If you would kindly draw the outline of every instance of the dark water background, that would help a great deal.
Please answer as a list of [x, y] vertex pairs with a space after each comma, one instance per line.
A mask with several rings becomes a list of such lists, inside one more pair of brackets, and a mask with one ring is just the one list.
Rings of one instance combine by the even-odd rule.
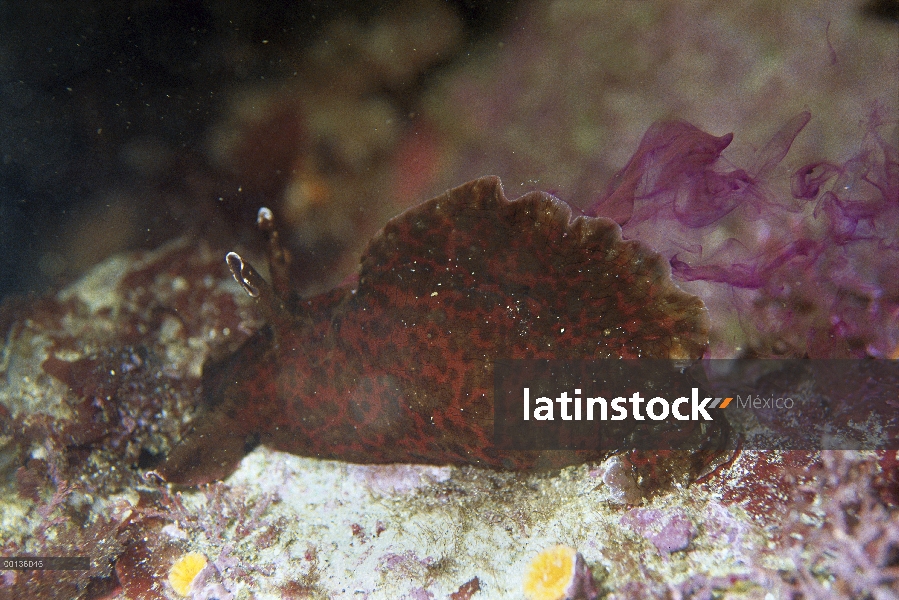
[[[83, 2], [0, 2], [0, 296], [42, 292], [69, 281], [111, 252], [138, 247], [152, 247], [190, 226], [192, 206], [213, 201], [217, 175], [210, 170], [203, 145], [208, 127], [220, 117], [229, 93], [239, 87], [283, 78], [295, 69], [289, 59], [313, 42], [330, 20], [345, 18], [370, 19], [398, 4], [390, 0], [373, 3], [337, 1], [271, 2]], [[483, 3], [459, 0], [449, 3], [461, 17], [467, 39], [478, 39], [501, 24], [516, 2]], [[198, 176], [214, 180], [200, 191], [185, 181]], [[83, 235], [99, 229], [110, 231], [109, 235]]]

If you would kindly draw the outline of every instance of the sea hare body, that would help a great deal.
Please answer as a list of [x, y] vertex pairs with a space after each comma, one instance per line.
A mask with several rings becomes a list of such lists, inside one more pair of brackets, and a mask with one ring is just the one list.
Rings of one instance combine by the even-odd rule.
[[291, 453], [363, 463], [471, 464], [497, 468], [527, 469], [546, 464], [557, 466], [601, 457], [587, 453], [558, 454], [550, 458], [537, 452], [500, 453], [493, 445], [492, 362], [501, 358], [701, 358], [707, 343], [708, 321], [702, 301], [679, 290], [670, 280], [670, 268], [659, 256], [637, 242], [621, 240], [619, 226], [606, 218], [573, 217], [568, 205], [544, 193], [531, 193], [513, 201], [505, 199], [499, 179], [489, 176], [453, 189], [394, 218], [374, 237], [363, 256], [357, 289], [341, 288], [303, 302], [289, 315], [273, 301], [271, 323], [225, 361], [207, 365], [203, 378], [207, 409], [157, 472], [166, 480], [193, 485], [228, 475], [248, 449], [258, 442]]

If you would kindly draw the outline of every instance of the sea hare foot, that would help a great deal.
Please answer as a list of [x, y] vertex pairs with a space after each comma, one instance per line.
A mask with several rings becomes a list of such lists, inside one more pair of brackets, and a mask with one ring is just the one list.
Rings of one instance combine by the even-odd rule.
[[493, 444], [493, 362], [498, 359], [534, 358], [563, 359], [644, 358], [700, 359], [706, 347], [709, 325], [704, 303], [673, 285], [668, 263], [640, 243], [621, 239], [619, 226], [607, 218], [573, 217], [569, 205], [547, 194], [534, 192], [509, 202], [497, 177], [484, 177], [449, 191], [390, 220], [363, 253], [357, 288], [340, 288], [300, 303], [298, 310], [288, 311], [274, 290], [236, 255], [229, 255], [229, 264], [244, 288], [258, 295], [270, 323], [232, 356], [205, 367], [203, 382], [206, 410], [156, 474], [168, 481], [193, 485], [228, 476], [245, 453], [257, 443], [295, 454], [363, 463], [413, 463], [471, 465], [515, 469], [565, 465], [604, 458], [597, 452], [501, 452]]

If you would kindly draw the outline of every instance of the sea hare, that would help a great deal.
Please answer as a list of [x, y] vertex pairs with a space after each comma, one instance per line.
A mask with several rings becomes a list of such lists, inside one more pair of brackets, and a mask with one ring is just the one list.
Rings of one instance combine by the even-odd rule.
[[[155, 473], [167, 481], [194, 485], [226, 476], [255, 443], [295, 454], [363, 463], [410, 463], [476, 465], [509, 470], [571, 464], [601, 458], [596, 452], [500, 452], [493, 444], [493, 360], [531, 358], [564, 359], [646, 358], [700, 359], [708, 342], [708, 318], [702, 302], [672, 284], [668, 263], [640, 243], [622, 240], [619, 226], [607, 218], [573, 217], [569, 205], [547, 194], [534, 192], [509, 202], [497, 177], [484, 177], [449, 191], [392, 219], [373, 239], [363, 255], [356, 289], [345, 286], [305, 301], [287, 302], [277, 239], [272, 237], [274, 286], [268, 284], [234, 252], [227, 257], [233, 273], [250, 294], [257, 295], [269, 323], [231, 356], [206, 366], [203, 378], [205, 409], [193, 422], [193, 427]], [[260, 223], [271, 231], [270, 215], [262, 210]]]

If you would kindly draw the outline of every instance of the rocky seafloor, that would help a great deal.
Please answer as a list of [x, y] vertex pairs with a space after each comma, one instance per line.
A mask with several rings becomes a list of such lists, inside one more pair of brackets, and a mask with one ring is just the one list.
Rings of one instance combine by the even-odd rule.
[[[179, 598], [168, 578], [172, 563], [189, 552], [202, 552], [210, 563], [186, 594], [193, 598], [520, 598], [525, 570], [538, 552], [560, 543], [581, 552], [603, 598], [899, 598], [899, 472], [896, 452], [734, 450], [717, 469], [697, 482], [676, 481], [657, 490], [640, 478], [641, 453], [615, 455], [604, 462], [533, 474], [438, 466], [352, 464], [294, 456], [257, 446], [226, 479], [194, 489], [167, 485], [149, 477], [201, 411], [203, 365], [232, 353], [263, 325], [264, 315], [230, 275], [222, 257], [230, 250], [261, 257], [265, 243], [241, 224], [264, 203], [274, 210], [294, 259], [294, 286], [308, 296], [351, 277], [367, 239], [399, 211], [481, 174], [500, 174], [511, 198], [531, 189], [549, 190], [581, 211], [618, 220], [626, 237], [646, 242], [670, 261], [675, 282], [707, 303], [712, 316], [709, 356], [802, 357], [895, 360], [899, 357], [899, 157], [899, 33], [894, 22], [875, 21], [847, 3], [611, 4], [555, 1], [523, 5], [495, 37], [468, 48], [452, 10], [413, 2], [372, 20], [335, 19], [321, 39], [295, 53], [300, 76], [235, 91], [232, 112], [209, 130], [209, 165], [192, 179], [196, 224], [155, 249], [112, 255], [60, 289], [39, 297], [7, 299], [0, 308], [0, 542], [3, 556], [90, 556], [91, 571], [0, 571], [0, 598]], [[69, 239], [90, 246], [96, 234], [83, 222]], [[227, 227], [206, 226], [227, 216], [235, 222]]]

